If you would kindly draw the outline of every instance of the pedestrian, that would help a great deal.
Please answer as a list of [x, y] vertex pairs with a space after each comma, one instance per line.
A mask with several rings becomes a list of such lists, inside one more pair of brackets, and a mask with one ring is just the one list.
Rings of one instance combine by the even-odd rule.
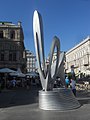
[[74, 95], [76, 96], [76, 81], [73, 79], [71, 79], [71, 81], [70, 86]]
[[1, 82], [1, 78], [0, 81], [0, 94], [1, 92], [1, 85], [2, 87]]
[[27, 79], [27, 86], [26, 87], [28, 91], [30, 88], [30, 79]]
[[65, 80], [66, 85], [67, 89], [70, 84], [70, 82], [67, 76]]
[[16, 87], [16, 79], [14, 77], [13, 80], [10, 82], [12, 82], [12, 86], [15, 87]]

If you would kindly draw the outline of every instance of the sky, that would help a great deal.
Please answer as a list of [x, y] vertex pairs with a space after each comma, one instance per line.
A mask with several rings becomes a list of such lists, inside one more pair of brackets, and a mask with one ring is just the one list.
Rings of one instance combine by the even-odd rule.
[[46, 57], [49, 53], [52, 41], [54, 36], [57, 36], [60, 40], [60, 50], [63, 51], [67, 51], [79, 43], [88, 36], [90, 35], [90, 0], [0, 0], [0, 21], [7, 21], [16, 24], [20, 21], [22, 22], [22, 26], [24, 34], [24, 41], [25, 47], [26, 49], [32, 51], [34, 54], [35, 52], [34, 40], [33, 31], [33, 14], [35, 10], [39, 11], [40, 15], [41, 14], [43, 22], [44, 41], [44, 47], [45, 55]]

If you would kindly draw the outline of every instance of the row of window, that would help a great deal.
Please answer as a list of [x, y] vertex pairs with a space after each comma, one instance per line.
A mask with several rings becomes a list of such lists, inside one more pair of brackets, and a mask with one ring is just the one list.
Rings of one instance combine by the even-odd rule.
[[36, 59], [34, 58], [27, 58], [28, 63], [29, 62], [32, 61], [36, 61]]
[[[11, 39], [15, 39], [15, 31], [10, 31], [10, 37]], [[4, 38], [5, 37], [3, 31], [4, 30], [0, 31], [0, 38]]]
[[27, 69], [27, 72], [33, 72], [31, 71], [35, 72], [35, 69]]
[[66, 56], [68, 62], [69, 61], [70, 61], [81, 58], [82, 57], [83, 57], [88, 54], [88, 47], [87, 49], [83, 49], [83, 50], [76, 52], [78, 53], [74, 53], [70, 54], [67, 58]]
[[[9, 53], [9, 55], [8, 60], [11, 61], [16, 61], [16, 53]], [[0, 61], [5, 61], [6, 59], [5, 60], [5, 55], [6, 54], [2, 53], [0, 55]]]
[[33, 65], [27, 65], [27, 67], [35, 67], [35, 64], [31, 64]]

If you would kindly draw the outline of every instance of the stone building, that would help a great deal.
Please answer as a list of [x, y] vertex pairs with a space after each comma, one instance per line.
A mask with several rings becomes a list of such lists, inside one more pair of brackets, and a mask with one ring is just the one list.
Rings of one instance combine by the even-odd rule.
[[67, 51], [65, 55], [66, 57], [66, 62], [65, 67], [66, 73], [72, 72], [71, 71], [71, 67], [73, 66], [75, 73], [76, 74], [77, 74], [81, 73], [85, 75], [90, 74], [90, 37], [88, 37], [74, 47], [68, 51]]
[[31, 51], [27, 50], [26, 51], [26, 61], [27, 61], [26, 65], [27, 73], [32, 72], [36, 72], [36, 57]]
[[25, 68], [25, 52], [24, 41], [24, 37], [23, 30], [21, 24], [21, 22], [17, 22], [19, 23], [16, 25], [11, 22], [0, 22], [0, 68], [2, 68], [6, 67], [14, 69], [21, 68], [21, 70], [25, 70], [22, 68]]

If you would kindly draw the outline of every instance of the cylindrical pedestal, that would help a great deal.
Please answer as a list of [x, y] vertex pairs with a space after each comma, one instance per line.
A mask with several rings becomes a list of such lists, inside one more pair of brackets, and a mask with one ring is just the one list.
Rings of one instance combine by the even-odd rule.
[[80, 107], [80, 104], [75, 97], [72, 92], [71, 89], [61, 88], [57, 89], [59, 88], [55, 89], [52, 91], [41, 91], [43, 90], [39, 91], [39, 108], [45, 110], [69, 110], [74, 109]]

